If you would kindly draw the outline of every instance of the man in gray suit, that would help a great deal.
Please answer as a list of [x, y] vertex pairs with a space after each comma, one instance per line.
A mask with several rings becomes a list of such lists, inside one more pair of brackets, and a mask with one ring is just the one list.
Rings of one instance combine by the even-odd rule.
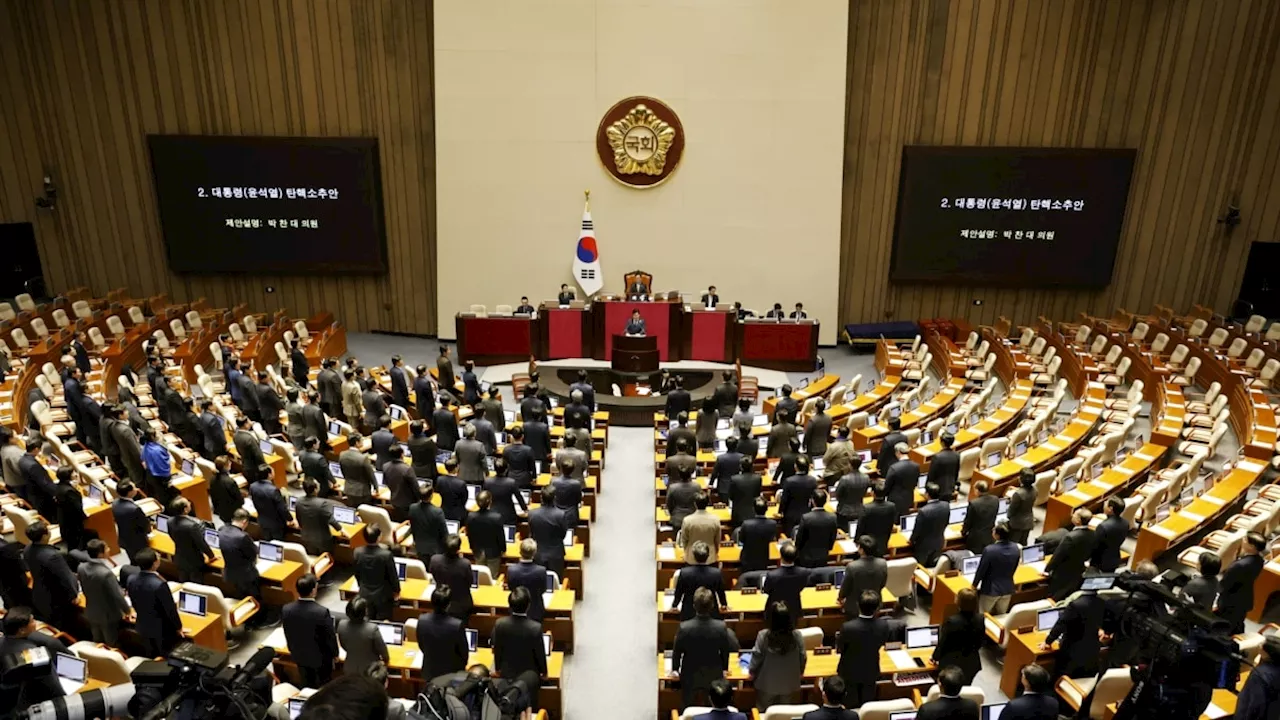
[[766, 450], [766, 456], [771, 459], [780, 458], [789, 446], [790, 442], [798, 437], [796, 427], [791, 423], [792, 419], [790, 415], [780, 412], [775, 412], [775, 423], [769, 432]]
[[476, 427], [468, 422], [463, 428], [463, 438], [456, 443], [454, 450], [455, 456], [458, 461], [458, 477], [469, 484], [478, 485], [482, 483], [487, 474], [486, 453], [484, 445], [476, 439]]
[[266, 464], [265, 457], [261, 449], [258, 437], [252, 432], [250, 419], [242, 415], [237, 420], [237, 428], [233, 436], [233, 443], [240, 457], [244, 475], [248, 481], [252, 483], [258, 479], [258, 468]]
[[301, 451], [306, 433], [302, 411], [303, 407], [299, 400], [300, 391], [297, 387], [287, 389], [287, 401], [285, 405], [285, 411], [287, 418], [286, 432], [295, 449]]
[[1020, 472], [1020, 486], [1011, 494], [1007, 515], [1007, 520], [1010, 530], [1010, 541], [1022, 545], [1026, 545], [1031, 531], [1035, 523], [1033, 512], [1036, 498], [1036, 472], [1030, 468], [1023, 468]]
[[572, 461], [573, 471], [570, 476], [580, 481], [584, 480], [587, 468], [588, 458], [584, 451], [576, 447], [576, 442], [574, 438], [567, 435], [562, 439], [562, 448], [555, 456], [555, 464], [559, 467], [564, 466], [566, 460]]
[[696, 501], [702, 491], [700, 487], [692, 481], [692, 474], [677, 473], [672, 476], [672, 480], [667, 489], [666, 507], [668, 511], [671, 524], [676, 531], [680, 531], [685, 518], [693, 514], [696, 510]]
[[846, 565], [845, 576], [838, 593], [838, 599], [843, 603], [846, 619], [853, 619], [859, 615], [858, 603], [864, 591], [874, 591], [878, 596], [887, 582], [887, 561], [875, 555], [876, 543], [872, 537], [864, 535], [857, 538], [858, 557]]
[[93, 641], [115, 647], [119, 646], [119, 630], [121, 622], [130, 614], [131, 609], [126, 600], [118, 579], [103, 557], [107, 548], [103, 541], [96, 539], [87, 542], [87, 550], [90, 560], [81, 564], [76, 571], [85, 599], [85, 615], [90, 624]]
[[319, 442], [319, 447], [323, 450], [329, 450], [328, 435], [328, 421], [325, 413], [320, 405], [320, 395], [316, 390], [311, 390], [306, 393], [306, 403], [301, 406], [301, 411], [303, 434], [304, 441], [307, 436], [316, 437]]
[[691, 478], [696, 474], [697, 466], [696, 458], [690, 454], [692, 445], [682, 438], [677, 442], [676, 453], [666, 459], [666, 472], [673, 482], [677, 476], [686, 476]]
[[805, 427], [804, 445], [806, 453], [811, 457], [819, 457], [825, 455], [832, 424], [832, 418], [825, 412], [827, 405], [824, 399], [818, 398], [814, 406], [814, 414], [809, 420]]
[[120, 459], [133, 483], [138, 487], [145, 487], [147, 480], [141, 457], [142, 450], [137, 435], [129, 423], [129, 409], [123, 405], [116, 408], [116, 422], [111, 429], [112, 437], [120, 453]]
[[333, 517], [331, 501], [318, 497], [319, 484], [315, 479], [308, 477], [303, 482], [304, 496], [297, 501], [295, 512], [297, 522], [304, 546], [309, 554], [316, 555], [334, 551], [334, 536], [330, 533], [331, 529], [341, 532], [342, 527]]
[[339, 457], [339, 462], [344, 479], [344, 492], [347, 504], [353, 507], [363, 504], [371, 504], [376, 484], [373, 465], [369, 457], [357, 449], [362, 438], [360, 434], [353, 432], [348, 436], [349, 448], [343, 451]]

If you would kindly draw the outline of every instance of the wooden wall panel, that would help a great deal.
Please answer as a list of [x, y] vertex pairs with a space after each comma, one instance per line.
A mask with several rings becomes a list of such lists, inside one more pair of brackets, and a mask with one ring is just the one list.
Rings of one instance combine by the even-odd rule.
[[[989, 324], [1002, 314], [1024, 323], [1041, 314], [1060, 320], [1080, 313], [1108, 314], [1117, 307], [1147, 312], [1156, 302], [1184, 310], [1197, 301], [1227, 312], [1238, 289], [1251, 240], [1276, 240], [1280, 226], [1280, 84], [1280, 2], [1254, 0], [853, 0], [850, 13], [840, 304], [842, 323], [952, 316]], [[889, 283], [888, 274], [902, 146], [907, 144], [1102, 147], [1137, 147], [1138, 159], [1112, 283], [1102, 291], [1066, 291]], [[1241, 206], [1245, 222], [1228, 236], [1215, 221], [1234, 198]]]
[[[49, 287], [54, 291], [85, 284], [98, 294], [123, 285], [139, 296], [165, 292], [178, 301], [204, 296], [219, 307], [244, 302], [257, 309], [287, 308], [297, 316], [328, 308], [351, 330], [377, 329], [424, 334], [436, 333], [435, 161], [432, 80], [432, 3], [419, 0], [51, 0], [0, 0], [0, 210], [0, 222], [34, 222]], [[340, 136], [375, 136], [379, 139], [389, 271], [384, 277], [179, 277], [167, 269], [145, 137], [149, 133]], [[38, 211], [33, 206], [45, 167], [51, 169], [60, 192], [54, 212]]]

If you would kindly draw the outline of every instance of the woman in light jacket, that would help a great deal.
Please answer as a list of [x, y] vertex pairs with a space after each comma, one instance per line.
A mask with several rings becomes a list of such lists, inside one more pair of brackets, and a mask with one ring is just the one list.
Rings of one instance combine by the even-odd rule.
[[801, 687], [803, 673], [807, 658], [801, 634], [796, 630], [787, 604], [781, 601], [768, 604], [768, 628], [759, 632], [753, 649], [748, 671], [757, 693], [757, 706], [762, 712], [771, 706], [792, 703]]

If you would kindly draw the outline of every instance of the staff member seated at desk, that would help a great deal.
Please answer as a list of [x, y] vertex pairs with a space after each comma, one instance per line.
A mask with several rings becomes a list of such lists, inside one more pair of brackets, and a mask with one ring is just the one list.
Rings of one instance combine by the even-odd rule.
[[563, 306], [567, 306], [575, 300], [575, 294], [569, 287], [567, 284], [562, 284], [558, 296], [558, 305]]
[[707, 309], [715, 309], [719, 302], [719, 298], [716, 287], [713, 285], [708, 287], [707, 292], [702, 295], [701, 300], [702, 305]]
[[786, 314], [782, 307], [781, 303], [774, 303], [773, 307], [766, 313], [766, 319], [784, 319]]
[[795, 303], [795, 309], [790, 313], [789, 318], [795, 320], [807, 319], [807, 314], [803, 309], [803, 303]]
[[639, 310], [633, 310], [631, 317], [625, 328], [624, 332], [628, 336], [646, 336], [646, 326], [645, 321], [641, 316]]
[[514, 313], [517, 314], [527, 314], [531, 316], [536, 315], [536, 309], [529, 304], [529, 300], [527, 296], [522, 296], [520, 300], [520, 304], [515, 308]]

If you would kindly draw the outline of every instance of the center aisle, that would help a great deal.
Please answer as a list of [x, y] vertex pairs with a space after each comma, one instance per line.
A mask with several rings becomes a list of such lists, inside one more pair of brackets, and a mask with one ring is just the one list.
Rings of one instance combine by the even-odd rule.
[[575, 621], [576, 649], [563, 674], [565, 715], [572, 720], [583, 720], [607, 712], [625, 718], [653, 718], [656, 714], [656, 678], [653, 668], [656, 652], [655, 610], [653, 586], [655, 574], [653, 469], [653, 428], [611, 427], [603, 493], [598, 496], [597, 518], [592, 527], [592, 554], [585, 564], [585, 598], [577, 607]]

